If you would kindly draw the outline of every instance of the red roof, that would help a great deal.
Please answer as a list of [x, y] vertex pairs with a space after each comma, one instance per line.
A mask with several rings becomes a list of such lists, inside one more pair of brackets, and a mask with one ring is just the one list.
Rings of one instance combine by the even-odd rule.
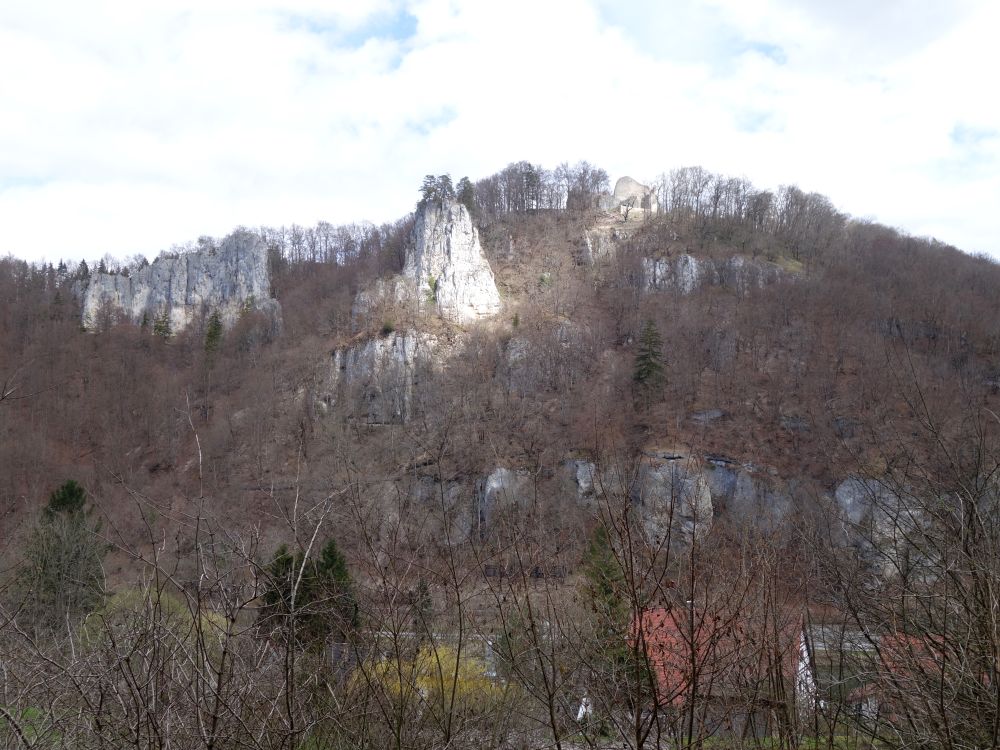
[[646, 609], [631, 628], [631, 640], [646, 657], [655, 674], [660, 704], [679, 705], [696, 690], [701, 697], [722, 697], [735, 694], [754, 695], [767, 700], [781, 700], [794, 693], [802, 629], [800, 617], [785, 617], [783, 622], [767, 622], [767, 618], [751, 618], [739, 613], [710, 613], [680, 606]]

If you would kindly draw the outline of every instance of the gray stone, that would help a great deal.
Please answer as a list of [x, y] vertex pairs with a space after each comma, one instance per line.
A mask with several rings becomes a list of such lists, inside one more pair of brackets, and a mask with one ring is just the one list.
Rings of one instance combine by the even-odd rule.
[[486, 534], [493, 522], [496, 514], [501, 510], [513, 507], [526, 507], [531, 497], [531, 477], [529, 472], [498, 467], [477, 483], [475, 516], [478, 520], [481, 535]]
[[870, 515], [872, 508], [885, 496], [885, 490], [879, 483], [872, 479], [849, 478], [841, 483], [836, 489], [834, 495], [834, 500], [848, 522], [854, 525], [858, 525]]
[[670, 291], [682, 294], [690, 294], [703, 286], [718, 285], [732, 289], [742, 296], [777, 280], [781, 275], [779, 269], [772, 265], [749, 260], [741, 256], [734, 256], [723, 261], [699, 258], [688, 254], [682, 254], [672, 257], [642, 258], [643, 288], [647, 291]]
[[403, 277], [415, 285], [418, 305], [432, 305], [442, 317], [452, 322], [463, 324], [494, 316], [500, 312], [501, 305], [492, 270], [480, 244], [478, 233], [465, 206], [452, 200], [440, 203], [431, 202], [423, 206], [417, 215], [405, 261]]
[[350, 347], [336, 350], [333, 354], [326, 403], [332, 405], [344, 399], [347, 415], [372, 424], [401, 424], [406, 422], [414, 412], [413, 395], [421, 370], [433, 367], [433, 353], [437, 346], [437, 339], [431, 335], [408, 330], [374, 338]]
[[875, 569], [887, 577], [893, 577], [902, 569], [924, 566], [928, 561], [927, 552], [933, 545], [914, 545], [914, 540], [918, 540], [928, 520], [924, 509], [904, 492], [878, 479], [853, 477], [844, 481], [835, 489], [833, 500], [843, 519], [842, 541], [855, 546]]
[[668, 534], [677, 541], [688, 541], [709, 532], [713, 521], [713, 509], [712, 496], [708, 485], [701, 472], [691, 466], [690, 461], [679, 458], [666, 458], [648, 457], [643, 461], [637, 481], [633, 488], [632, 499], [641, 509], [646, 533], [654, 543], [660, 543], [666, 539]]
[[580, 255], [580, 261], [588, 266], [613, 258], [616, 251], [612, 229], [606, 226], [585, 230]]
[[258, 309], [269, 315], [277, 325], [280, 321], [280, 305], [270, 297], [270, 282], [266, 247], [258, 236], [246, 231], [237, 231], [224, 239], [218, 248], [162, 257], [128, 277], [118, 274], [93, 274], [88, 283], [79, 285], [77, 292], [82, 304], [82, 320], [87, 328], [95, 327], [104, 311], [114, 312], [137, 324], [146, 319], [150, 325], [166, 312], [172, 332], [179, 332], [200, 317], [218, 312], [225, 327], [231, 327], [246, 309]]
[[783, 428], [791, 432], [803, 433], [809, 431], [811, 427], [810, 423], [807, 419], [798, 416], [788, 415], [780, 418], [780, 423]]
[[597, 470], [594, 462], [578, 459], [570, 459], [565, 464], [571, 481], [575, 489], [577, 502], [582, 505], [591, 505], [596, 495], [595, 479]]
[[384, 321], [375, 317], [379, 314], [384, 318], [389, 308], [398, 308], [403, 309], [412, 299], [412, 293], [398, 276], [385, 279], [381, 278], [376, 279], [369, 288], [360, 290], [354, 299], [351, 310], [351, 316], [353, 327], [357, 330], [379, 324]]

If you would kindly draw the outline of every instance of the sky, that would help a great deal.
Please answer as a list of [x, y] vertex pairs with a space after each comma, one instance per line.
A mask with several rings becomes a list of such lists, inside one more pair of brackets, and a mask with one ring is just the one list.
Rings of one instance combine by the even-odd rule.
[[484, 177], [519, 159], [551, 167], [584, 159], [618, 175], [650, 181], [671, 168], [697, 165], [771, 189], [788, 183], [826, 195], [844, 212], [1000, 258], [1000, 21], [997, 0], [254, 0], [0, 0], [0, 255], [48, 260], [149, 255], [203, 235], [222, 236], [237, 226], [393, 221], [413, 209], [424, 174]]

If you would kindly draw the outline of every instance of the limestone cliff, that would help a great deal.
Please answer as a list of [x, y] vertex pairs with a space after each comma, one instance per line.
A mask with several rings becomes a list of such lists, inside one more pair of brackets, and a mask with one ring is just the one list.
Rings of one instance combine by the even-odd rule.
[[351, 311], [356, 331], [378, 324], [380, 316], [393, 317], [400, 314], [406, 317], [434, 312], [451, 323], [466, 324], [489, 318], [500, 312], [501, 304], [492, 270], [480, 243], [478, 232], [466, 207], [454, 201], [431, 201], [419, 207], [407, 246], [402, 275], [377, 280], [357, 294]]
[[655, 258], [642, 258], [643, 287], [647, 291], [673, 291], [682, 294], [690, 294], [702, 286], [717, 285], [733, 289], [740, 294], [745, 294], [755, 288], [760, 288], [778, 279], [780, 275], [779, 269], [773, 265], [749, 260], [741, 256], [734, 256], [721, 261], [684, 254], [673, 257]]
[[401, 424], [406, 422], [413, 412], [414, 389], [421, 371], [434, 365], [431, 356], [437, 346], [436, 337], [409, 331], [390, 333], [347, 348], [336, 350], [332, 356], [329, 387], [325, 400], [329, 406], [341, 401], [348, 416], [372, 424]]
[[452, 322], [463, 324], [490, 317], [498, 313], [501, 305], [492, 270], [482, 249], [477, 231], [466, 206], [452, 201], [426, 203], [418, 212], [402, 276], [416, 285], [418, 301], [433, 304], [441, 316]]
[[[357, 294], [352, 309], [352, 319], [356, 330], [363, 332], [383, 321], [431, 312], [452, 323], [469, 324], [499, 313], [501, 305], [492, 270], [480, 244], [478, 233], [465, 206], [453, 201], [432, 201], [420, 206], [407, 248], [402, 275], [378, 280]], [[328, 402], [336, 401], [345, 393], [347, 414], [373, 424], [405, 423], [412, 415], [414, 386], [421, 368], [432, 366], [437, 345], [436, 337], [414, 329], [369, 339], [334, 352], [332, 385]]]
[[219, 312], [224, 326], [230, 327], [248, 306], [265, 311], [277, 319], [281, 315], [278, 302], [270, 298], [270, 282], [266, 246], [256, 235], [240, 230], [226, 237], [218, 247], [159, 259], [129, 276], [118, 274], [94, 274], [87, 283], [76, 290], [82, 304], [82, 321], [87, 328], [98, 327], [102, 314], [118, 314], [137, 324], [146, 319], [149, 323], [166, 313], [172, 331], [176, 333], [201, 316]]

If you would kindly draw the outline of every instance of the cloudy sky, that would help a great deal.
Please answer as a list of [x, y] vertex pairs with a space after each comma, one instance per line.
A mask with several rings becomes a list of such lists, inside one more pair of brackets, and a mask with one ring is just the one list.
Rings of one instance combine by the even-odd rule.
[[1000, 7], [996, 0], [307, 0], [42, 0], [2, 1], [0, 7], [0, 253], [35, 259], [147, 255], [204, 234], [220, 235], [239, 225], [391, 220], [412, 209], [424, 173], [484, 176], [522, 158], [547, 166], [587, 159], [618, 175], [649, 179], [671, 168], [696, 164], [768, 187], [789, 183], [828, 195], [841, 210], [1000, 257], [1000, 62], [996, 44]]

